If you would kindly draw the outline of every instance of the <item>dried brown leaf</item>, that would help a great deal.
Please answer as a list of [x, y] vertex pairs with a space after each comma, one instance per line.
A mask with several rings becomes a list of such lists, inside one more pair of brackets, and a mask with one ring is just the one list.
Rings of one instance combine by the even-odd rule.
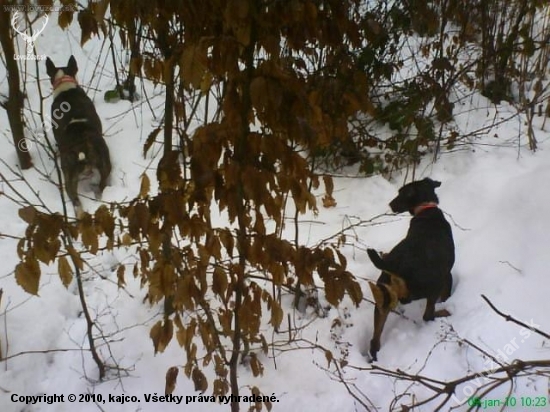
[[79, 23], [81, 30], [81, 47], [91, 38], [92, 34], [98, 34], [98, 26], [97, 21], [90, 10], [81, 10], [78, 14], [77, 19]]
[[177, 378], [179, 371], [178, 367], [173, 366], [169, 368], [166, 374], [165, 395], [168, 395], [174, 392], [176, 386]]
[[26, 222], [28, 224], [34, 224], [36, 217], [38, 213], [36, 209], [32, 206], [28, 206], [18, 210], [18, 214], [20, 218]]
[[117, 283], [119, 288], [123, 288], [125, 285], [126, 284], [124, 275], [125, 273], [125, 265], [121, 264], [117, 269]]
[[223, 396], [227, 394], [229, 390], [229, 386], [227, 381], [228, 380], [219, 378], [215, 380], [214, 379], [213, 388], [213, 395], [216, 396]]
[[228, 279], [226, 273], [221, 267], [217, 266], [214, 270], [213, 276], [212, 291], [217, 294], [223, 299], [228, 286]]
[[332, 352], [328, 350], [325, 350], [325, 357], [327, 361], [327, 367], [330, 367], [330, 365], [334, 358]]
[[208, 382], [205, 376], [200, 369], [196, 368], [194, 369], [193, 369], [191, 378], [192, 378], [195, 387], [195, 391], [199, 391], [203, 393], [207, 390], [208, 386]]
[[34, 258], [27, 258], [27, 260], [18, 264], [15, 269], [15, 277], [16, 281], [26, 292], [34, 295], [38, 295], [38, 291], [40, 276], [41, 273], [38, 261]]
[[88, 250], [91, 253], [95, 255], [97, 253], [99, 245], [98, 234], [96, 233], [94, 225], [90, 224], [86, 224], [82, 226], [81, 231], [82, 241], [84, 245]]
[[278, 302], [275, 300], [273, 300], [272, 303], [270, 324], [274, 326], [272, 327], [278, 328], [282, 322], [284, 315], [284, 313]]
[[[157, 127], [149, 134], [143, 146], [143, 157], [145, 158], [147, 154], [148, 151], [156, 140], [156, 139], [158, 135], [162, 129], [159, 127]], [[145, 60], [148, 61], [150, 60]]]
[[164, 321], [158, 321], [152, 328], [150, 332], [150, 337], [153, 341], [155, 352], [156, 353], [160, 352], [161, 353], [164, 351], [171, 340], [173, 335], [173, 323], [169, 318]]
[[125, 246], [130, 246], [132, 243], [132, 238], [128, 233], [124, 233], [122, 237], [122, 244]]
[[59, 13], [58, 20], [58, 25], [64, 30], [68, 28], [72, 22], [73, 18], [73, 11], [64, 9]]
[[141, 181], [139, 195], [142, 199], [145, 199], [148, 195], [150, 191], [151, 187], [150, 179], [146, 173], [141, 174]]
[[71, 267], [66, 257], [62, 256], [58, 258], [58, 272], [63, 285], [67, 288], [71, 282], [73, 278], [73, 272]]
[[255, 377], [263, 375], [264, 368], [262, 364], [258, 359], [255, 353], [251, 352], [253, 353], [250, 353], [250, 366], [253, 373], [254, 378]]
[[96, 229], [100, 229], [111, 239], [114, 237], [115, 221], [114, 217], [111, 214], [108, 209], [105, 205], [101, 205], [96, 211], [94, 215], [94, 219], [96, 224]]
[[180, 61], [180, 66], [182, 69], [182, 79], [186, 87], [192, 86], [195, 89], [200, 89], [203, 77], [206, 72], [205, 57], [205, 50], [199, 45], [189, 43], [184, 46]]

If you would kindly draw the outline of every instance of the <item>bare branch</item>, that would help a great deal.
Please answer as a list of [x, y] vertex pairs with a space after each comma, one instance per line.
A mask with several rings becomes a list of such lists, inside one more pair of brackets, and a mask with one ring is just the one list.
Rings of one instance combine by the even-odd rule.
[[496, 308], [492, 303], [486, 296], [482, 294], [481, 296], [495, 312], [506, 320], [506, 321], [510, 321], [518, 325], [526, 328], [546, 338], [546, 339], [550, 339], [550, 335], [538, 329], [523, 322], [518, 320], [511, 315], [505, 314]]

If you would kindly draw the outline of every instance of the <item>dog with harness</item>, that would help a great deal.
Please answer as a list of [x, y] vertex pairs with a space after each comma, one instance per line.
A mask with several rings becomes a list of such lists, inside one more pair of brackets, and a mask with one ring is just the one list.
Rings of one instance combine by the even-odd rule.
[[53, 88], [53, 102], [51, 108], [52, 121], [55, 125], [53, 132], [59, 151], [61, 167], [63, 173], [67, 194], [73, 204], [77, 218], [81, 218], [84, 212], [77, 192], [79, 178], [90, 178], [96, 171], [99, 175], [99, 181], [94, 184], [94, 192], [96, 199], [100, 199], [105, 188], [111, 171], [111, 161], [108, 147], [102, 135], [102, 124], [92, 101], [78, 84], [76, 78], [78, 69], [75, 57], [71, 56], [66, 67], [56, 67], [49, 57], [46, 61], [47, 72]]
[[370, 343], [370, 354], [373, 360], [377, 360], [377, 354], [380, 349], [380, 339], [389, 312], [396, 307], [398, 303], [409, 303], [414, 300], [428, 299], [423, 317], [426, 322], [437, 318], [451, 315], [446, 309], [435, 311], [435, 305], [438, 300], [445, 301], [450, 296], [453, 283], [451, 271], [455, 258], [453, 237], [451, 227], [438, 206], [439, 201], [434, 189], [442, 184], [429, 178], [424, 179], [407, 184], [400, 189], [397, 197], [390, 202], [390, 207], [394, 213], [408, 212], [413, 216], [406, 237], [397, 244], [389, 253], [380, 255], [373, 249], [366, 250], [375, 267], [383, 271], [376, 283], [368, 282], [375, 301], [373, 338]]

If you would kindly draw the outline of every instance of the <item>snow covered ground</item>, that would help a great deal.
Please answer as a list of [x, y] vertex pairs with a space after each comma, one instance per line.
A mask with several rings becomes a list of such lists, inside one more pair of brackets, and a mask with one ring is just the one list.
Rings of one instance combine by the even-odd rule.
[[[484, 293], [500, 310], [550, 333], [550, 272], [550, 184], [550, 123], [542, 131], [542, 118], [534, 118], [539, 147], [535, 154], [526, 148], [525, 124], [517, 117], [491, 130], [488, 135], [443, 156], [434, 164], [427, 159], [416, 169], [416, 179], [428, 176], [443, 182], [438, 191], [440, 204], [452, 225], [456, 244], [455, 291], [445, 305], [453, 316], [428, 323], [422, 322], [423, 300], [404, 306], [403, 315], [391, 314], [383, 334], [378, 366], [448, 381], [492, 367], [482, 353], [459, 341], [466, 339], [500, 360], [550, 359], [550, 341], [501, 318], [479, 296]], [[126, 377], [93, 384], [97, 374], [89, 353], [79, 350], [87, 345], [85, 324], [74, 288], [64, 289], [53, 266], [43, 271], [38, 298], [28, 295], [16, 283], [12, 272], [17, 262], [16, 240], [0, 236], [0, 287], [4, 292], [0, 306], [0, 345], [6, 360], [0, 363], [0, 408], [1, 412], [30, 411], [177, 411], [229, 410], [227, 405], [196, 402], [185, 404], [147, 402], [144, 395], [163, 394], [166, 369], [184, 364], [184, 352], [173, 342], [164, 353], [154, 356], [149, 330], [162, 308], [145, 306], [139, 282], [128, 275], [126, 290], [118, 289], [114, 269], [119, 262], [132, 258], [121, 251], [100, 255], [89, 263], [106, 278], [94, 277], [85, 283], [87, 299], [106, 335], [110, 333], [111, 348], [102, 347], [102, 355], [129, 371]], [[305, 326], [295, 350], [278, 353], [275, 359], [260, 356], [265, 368], [263, 377], [256, 379], [245, 365], [238, 370], [243, 395], [254, 385], [275, 398], [274, 411], [352, 411], [364, 409], [329, 371], [324, 352], [308, 348], [307, 340], [332, 351], [335, 358], [345, 358], [349, 365], [343, 369], [343, 377], [381, 410], [388, 410], [395, 395], [406, 394], [399, 400], [405, 404], [431, 395], [426, 389], [371, 372], [366, 357], [373, 326], [372, 304], [366, 301], [356, 309], [347, 298], [339, 308], [331, 308], [324, 318], [290, 311], [296, 327]], [[94, 39], [80, 49], [74, 31], [65, 34], [51, 23], [36, 42], [37, 50], [62, 66], [73, 53], [80, 65], [79, 79], [93, 99], [102, 119], [113, 162], [112, 185], [105, 190], [104, 201], [118, 201], [136, 196], [141, 172], [156, 165], [154, 158], [142, 158], [141, 148], [156, 119], [143, 102], [110, 104], [103, 102], [103, 93], [114, 85], [106, 47]], [[371, 224], [365, 223], [348, 232], [348, 244], [343, 249], [351, 272], [360, 278], [366, 299], [372, 298], [366, 281], [379, 275], [365, 253], [366, 246], [386, 251], [405, 235], [410, 216], [390, 216], [388, 204], [406, 177], [397, 173], [390, 182], [382, 177], [335, 179], [336, 208], [322, 209], [317, 217], [305, 216], [300, 227], [301, 241], [311, 245], [353, 223], [378, 217]], [[505, 104], [496, 108], [481, 96], [466, 101], [457, 122], [462, 130], [468, 131], [493, 122], [495, 116], [507, 117], [514, 110]], [[0, 170], [18, 190], [32, 199], [32, 191], [7, 168], [17, 164], [5, 113], [0, 111], [0, 151], [3, 161]], [[517, 398], [516, 410], [550, 409], [521, 407], [520, 397], [549, 397], [550, 382], [548, 377], [518, 379], [511, 395]], [[55, 210], [61, 210], [58, 189], [41, 174], [32, 169], [23, 174], [45, 204]], [[26, 224], [17, 217], [17, 206], [0, 195], [0, 234], [21, 236]], [[68, 394], [134, 395], [140, 402], [120, 403], [67, 402]], [[12, 401], [13, 396], [65, 394], [65, 403], [28, 405]], [[449, 404], [466, 411], [465, 402], [482, 379], [459, 386]], [[38, 170], [53, 176], [53, 165], [37, 143], [29, 147]], [[174, 395], [183, 397], [199, 395], [181, 372]], [[26, 84], [32, 109], [40, 107], [35, 82], [30, 76]], [[506, 385], [483, 399], [505, 399], [508, 389]], [[42, 67], [41, 87], [49, 93], [50, 87]], [[439, 401], [417, 409], [431, 412]], [[7, 88], [4, 74], [0, 72], [0, 89]], [[162, 89], [147, 88], [149, 94], [160, 93]], [[87, 200], [84, 207], [94, 208], [94, 201]], [[51, 99], [45, 100], [45, 109], [48, 114]], [[9, 192], [6, 182], [0, 190]], [[287, 336], [273, 336], [283, 342]], [[153, 107], [161, 102], [153, 97]]]

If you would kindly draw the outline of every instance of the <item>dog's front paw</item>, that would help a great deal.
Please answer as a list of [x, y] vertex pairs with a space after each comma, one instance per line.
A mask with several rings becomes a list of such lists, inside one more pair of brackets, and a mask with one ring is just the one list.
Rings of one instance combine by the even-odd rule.
[[376, 250], [371, 248], [368, 248], [367, 251], [368, 255], [371, 260], [371, 261], [375, 261], [381, 258], [380, 257], [380, 256]]
[[378, 361], [377, 356], [377, 354], [375, 353], [370, 353], [369, 351], [369, 356], [367, 360], [369, 364], [370, 363], [373, 363]]
[[435, 318], [443, 317], [447, 317], [451, 316], [451, 314], [448, 310], [444, 309], [439, 310], [435, 311], [435, 315], [434, 313]]
[[369, 248], [367, 251], [369, 257], [374, 266], [382, 270], [388, 270], [388, 269], [384, 260], [381, 256], [376, 250]]
[[370, 358], [369, 363], [376, 362], [377, 360], [377, 354], [380, 349], [380, 343], [375, 341], [373, 338], [370, 343], [370, 351], [369, 349]]

